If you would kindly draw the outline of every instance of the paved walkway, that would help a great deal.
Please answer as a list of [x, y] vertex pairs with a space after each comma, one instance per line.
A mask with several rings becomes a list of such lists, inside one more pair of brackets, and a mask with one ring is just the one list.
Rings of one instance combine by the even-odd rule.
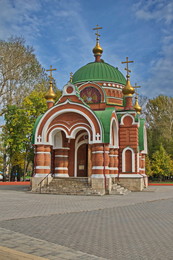
[[47, 259], [53, 260], [74, 259], [92, 260], [96, 259], [131, 260], [157, 260], [172, 260], [173, 250], [172, 242], [173, 240], [173, 187], [149, 187], [145, 192], [133, 192], [125, 196], [120, 196], [116, 195], [110, 196], [76, 196], [33, 194], [26, 191], [26, 186], [17, 190], [12, 190], [8, 187], [0, 186], [0, 260]]

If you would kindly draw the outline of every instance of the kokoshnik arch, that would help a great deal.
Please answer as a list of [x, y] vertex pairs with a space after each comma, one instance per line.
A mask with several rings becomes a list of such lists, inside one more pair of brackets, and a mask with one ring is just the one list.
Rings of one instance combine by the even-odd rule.
[[35, 150], [34, 171], [34, 175], [32, 179], [32, 190], [36, 190], [39, 182], [46, 177], [57, 178], [78, 178], [83, 177], [91, 179], [91, 187], [104, 195], [107, 190], [111, 189], [112, 180], [118, 182], [131, 190], [141, 190], [147, 186], [147, 177], [145, 171], [145, 157], [147, 153], [147, 139], [144, 119], [140, 118], [141, 108], [138, 103], [138, 99], [136, 94], [134, 106], [133, 104], [133, 96], [137, 87], [132, 87], [130, 83], [130, 71], [128, 65], [133, 62], [126, 59], [125, 63], [126, 65], [126, 79], [118, 69], [103, 61], [101, 57], [103, 50], [100, 45], [99, 40], [98, 27], [96, 27], [97, 31], [96, 45], [93, 50], [95, 61], [91, 62], [77, 70], [63, 89], [62, 95], [54, 105], [55, 94], [52, 87], [52, 68], [50, 68], [50, 87], [45, 97], [47, 101], [48, 108], [47, 112], [39, 117], [36, 121], [34, 129], [34, 144]]

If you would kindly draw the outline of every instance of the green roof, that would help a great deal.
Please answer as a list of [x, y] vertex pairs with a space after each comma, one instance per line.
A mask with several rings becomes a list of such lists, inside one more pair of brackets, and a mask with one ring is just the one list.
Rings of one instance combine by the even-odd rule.
[[110, 141], [110, 121], [112, 114], [112, 112], [116, 109], [111, 107], [109, 108], [107, 108], [103, 111], [92, 111], [95, 113], [99, 120], [102, 124], [104, 130], [103, 137], [103, 143], [109, 143]]
[[139, 143], [139, 149], [140, 151], [144, 150], [144, 129], [145, 119], [140, 119], [140, 125], [138, 129], [138, 133]]
[[116, 68], [112, 66], [107, 63], [103, 62], [92, 62], [82, 67], [74, 73], [72, 81], [73, 85], [74, 84], [81, 82], [92, 81], [101, 81], [112, 82], [121, 84], [125, 85], [126, 84], [126, 80], [122, 73]]
[[43, 116], [45, 114], [41, 114], [43, 115], [38, 116], [35, 122], [32, 133], [32, 144], [36, 143], [35, 142], [35, 135], [36, 129], [38, 125], [38, 124]]

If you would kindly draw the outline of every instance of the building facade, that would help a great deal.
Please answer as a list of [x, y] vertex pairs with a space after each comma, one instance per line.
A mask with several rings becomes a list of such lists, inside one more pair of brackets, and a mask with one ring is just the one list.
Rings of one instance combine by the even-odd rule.
[[130, 84], [128, 64], [131, 62], [126, 59], [127, 71], [126, 79], [118, 69], [103, 61], [101, 57], [103, 51], [97, 37], [96, 44], [93, 50], [95, 61], [89, 63], [76, 71], [70, 81], [64, 86], [62, 95], [56, 104], [54, 104], [55, 95], [52, 89], [52, 81], [50, 81], [50, 88], [46, 96], [48, 107], [47, 112], [39, 117], [35, 123], [34, 132], [34, 139], [35, 155], [34, 166], [35, 172], [32, 181], [32, 190], [36, 189], [41, 180], [46, 179], [58, 178], [86, 178], [90, 179], [91, 187], [96, 190], [101, 194], [105, 194], [107, 190], [111, 189], [112, 182], [117, 182], [131, 190], [141, 190], [147, 186], [147, 178], [145, 170], [145, 158], [147, 151], [147, 137], [144, 119], [139, 118], [141, 109], [137, 99], [133, 106], [133, 97], [135, 90]]

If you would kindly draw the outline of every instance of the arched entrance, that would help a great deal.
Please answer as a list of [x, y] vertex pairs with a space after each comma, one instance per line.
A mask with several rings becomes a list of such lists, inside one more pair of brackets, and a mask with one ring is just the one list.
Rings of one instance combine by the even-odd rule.
[[75, 177], [88, 177], [88, 133], [85, 131], [81, 131], [79, 132], [78, 133], [75, 142], [75, 167], [74, 172]]
[[79, 146], [81, 147], [78, 148], [77, 155], [77, 177], [87, 177], [88, 175], [88, 144], [86, 143], [83, 144]]
[[132, 154], [131, 150], [126, 150], [125, 155], [125, 163], [126, 167], [125, 171], [128, 173], [131, 173], [132, 171]]

